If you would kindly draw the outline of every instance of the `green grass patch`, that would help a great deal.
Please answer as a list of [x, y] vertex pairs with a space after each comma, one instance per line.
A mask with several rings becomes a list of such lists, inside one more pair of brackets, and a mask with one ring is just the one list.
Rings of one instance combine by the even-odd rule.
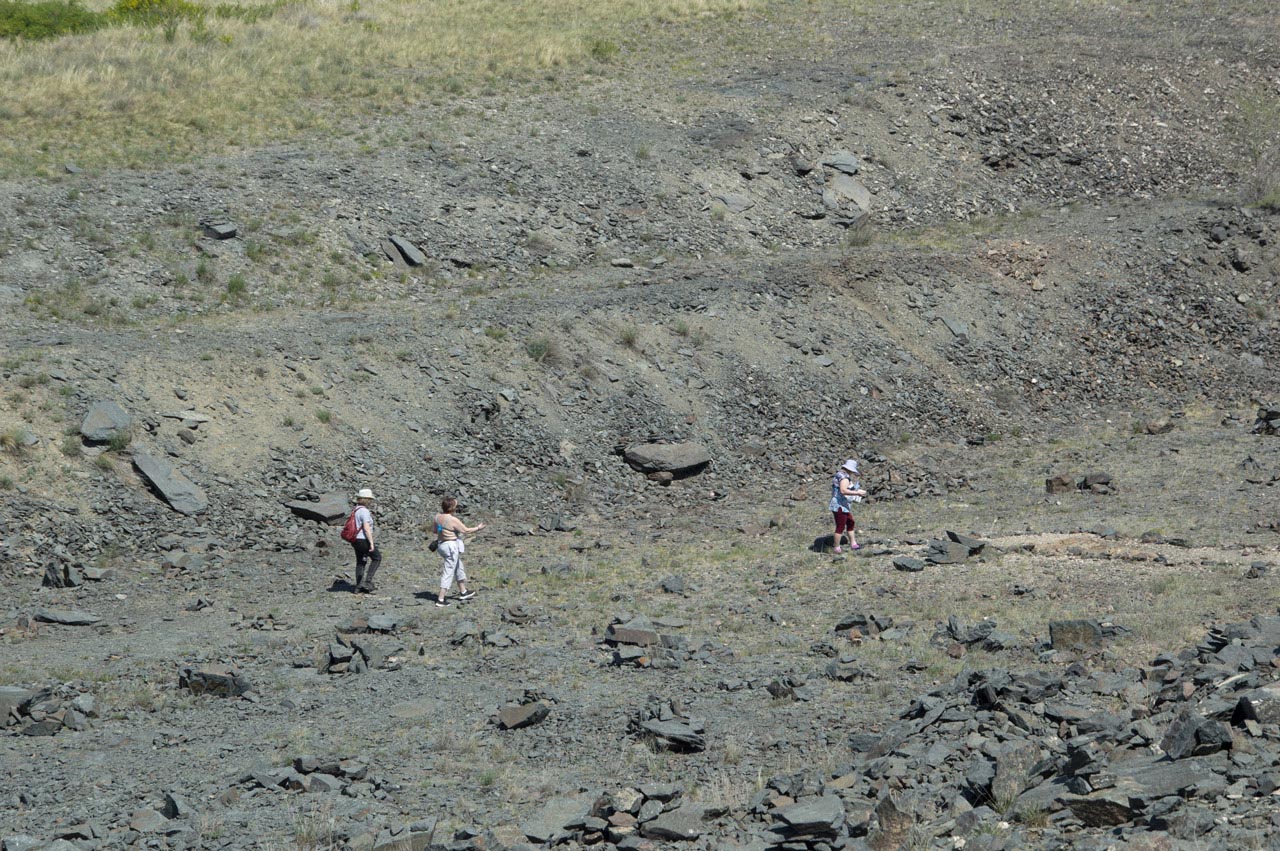
[[76, 2], [13, 2], [9, 0], [0, 0], [0, 38], [30, 40], [48, 39], [68, 34], [89, 32], [106, 25], [108, 21], [105, 16], [87, 9]]

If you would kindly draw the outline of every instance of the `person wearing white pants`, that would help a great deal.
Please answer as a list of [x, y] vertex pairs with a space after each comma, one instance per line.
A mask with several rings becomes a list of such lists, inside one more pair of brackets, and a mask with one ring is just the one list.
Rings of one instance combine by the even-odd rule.
[[441, 501], [441, 512], [435, 516], [435, 525], [437, 537], [437, 551], [444, 560], [436, 606], [442, 608], [449, 605], [446, 595], [456, 580], [459, 590], [459, 600], [468, 600], [475, 596], [475, 592], [467, 590], [466, 583], [467, 578], [461, 557], [465, 551], [463, 535], [477, 532], [486, 527], [483, 522], [473, 527], [468, 527], [452, 513], [457, 509], [457, 499], [447, 495]]

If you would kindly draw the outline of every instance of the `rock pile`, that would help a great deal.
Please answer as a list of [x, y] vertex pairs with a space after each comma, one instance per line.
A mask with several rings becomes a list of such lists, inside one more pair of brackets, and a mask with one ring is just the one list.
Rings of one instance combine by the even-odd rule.
[[1265, 406], [1259, 408], [1256, 420], [1251, 431], [1256, 434], [1275, 435], [1280, 434], [1280, 406]]
[[702, 752], [706, 747], [705, 735], [706, 725], [704, 720], [687, 716], [679, 702], [650, 697], [648, 702], [633, 718], [630, 724], [630, 732], [651, 745], [654, 749], [682, 753]]
[[99, 581], [112, 578], [115, 572], [109, 569], [93, 567], [87, 567], [77, 563], [56, 561], [46, 564], [42, 580], [42, 586], [52, 588], [69, 588], [80, 587], [87, 581]]
[[604, 644], [614, 650], [611, 659], [613, 665], [658, 669], [676, 669], [691, 661], [711, 662], [717, 659], [733, 658], [733, 651], [725, 646], [706, 641], [695, 647], [683, 636], [657, 631], [661, 628], [674, 629], [681, 627], [683, 622], [668, 620], [653, 621], [643, 616], [620, 615], [614, 618], [605, 631]]
[[[939, 539], [931, 540], [924, 558], [928, 563], [941, 565], [962, 563], [968, 558], [981, 555], [987, 546], [987, 542], [948, 530], [946, 540]], [[899, 566], [895, 559], [895, 566], [902, 570], [914, 570], [914, 563], [903, 562], [903, 566]]]
[[92, 694], [81, 692], [69, 684], [34, 691], [19, 687], [9, 686], [0, 687], [0, 728], [14, 726], [25, 736], [53, 736], [65, 729], [76, 731], [87, 729], [90, 725], [89, 719], [97, 717], [95, 700]]
[[1060, 494], [1075, 491], [1083, 491], [1096, 494], [1111, 494], [1116, 492], [1111, 474], [1103, 472], [1093, 472], [1085, 475], [1077, 479], [1067, 475], [1058, 475], [1046, 479], [1046, 492], [1050, 494]]
[[668, 841], [692, 841], [704, 836], [724, 832], [718, 821], [727, 812], [723, 807], [703, 805], [685, 801], [682, 788], [669, 784], [652, 783], [599, 795], [591, 793], [550, 799], [519, 828], [530, 841], [552, 846], [568, 843], [583, 845], [611, 844], [624, 851], [638, 851], [657, 847], [657, 843]]
[[[1214, 628], [1199, 645], [1175, 655], [1163, 654], [1145, 668], [1093, 672], [1077, 661], [1060, 674], [1037, 672], [1016, 674], [1003, 670], [961, 673], [954, 682], [914, 701], [898, 723], [878, 733], [855, 733], [849, 738], [855, 761], [833, 777], [800, 776], [773, 779], [752, 805], [760, 833], [791, 823], [785, 815], [797, 802], [831, 810], [825, 841], [838, 846], [840, 835], [865, 836], [874, 848], [874, 834], [900, 822], [922, 837], [971, 837], [976, 833], [1025, 837], [1033, 829], [1040, 832], [1037, 847], [1087, 847], [1081, 834], [1100, 827], [1114, 831], [1107, 839], [1138, 833], [1163, 833], [1175, 839], [1208, 841], [1223, 848], [1247, 845], [1275, 827], [1271, 797], [1280, 786], [1280, 670], [1280, 615]], [[988, 630], [948, 623], [948, 632], [971, 636]], [[843, 800], [844, 824], [837, 816], [829, 796]]]
[[240, 777], [239, 784], [244, 786], [314, 793], [343, 793], [353, 798], [365, 791], [372, 791], [376, 784], [368, 779], [368, 765], [364, 762], [354, 758], [302, 756], [295, 759], [291, 767], [257, 768]]
[[349, 673], [357, 674], [380, 668], [394, 670], [400, 668], [399, 657], [394, 654], [403, 653], [404, 647], [398, 644], [394, 647], [388, 647], [364, 637], [354, 637], [337, 632], [333, 641], [317, 650], [315, 658], [315, 666], [318, 673], [337, 674]]

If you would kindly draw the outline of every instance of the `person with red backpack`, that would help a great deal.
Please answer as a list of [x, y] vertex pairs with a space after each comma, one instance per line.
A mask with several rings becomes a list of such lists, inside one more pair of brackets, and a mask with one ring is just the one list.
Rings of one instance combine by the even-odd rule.
[[375, 541], [375, 526], [371, 507], [374, 501], [372, 489], [364, 488], [359, 491], [356, 498], [356, 505], [343, 528], [341, 537], [352, 544], [356, 559], [354, 592], [359, 593], [371, 593], [375, 591], [373, 579], [380, 566], [382, 554]]

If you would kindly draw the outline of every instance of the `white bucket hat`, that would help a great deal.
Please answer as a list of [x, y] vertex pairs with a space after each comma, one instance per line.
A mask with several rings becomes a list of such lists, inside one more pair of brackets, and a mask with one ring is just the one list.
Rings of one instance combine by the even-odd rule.
[[370, 488], [364, 488], [359, 491], [357, 495], [357, 499], [375, 499], [373, 492]]
[[858, 462], [854, 459], [847, 459], [840, 469], [856, 474], [858, 473]]

